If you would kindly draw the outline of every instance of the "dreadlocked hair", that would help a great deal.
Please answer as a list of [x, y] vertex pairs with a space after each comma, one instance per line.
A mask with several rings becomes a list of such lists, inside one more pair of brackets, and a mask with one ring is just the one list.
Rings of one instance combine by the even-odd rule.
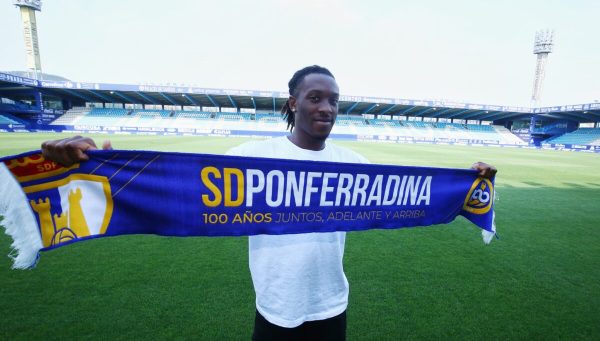
[[[293, 76], [288, 83], [289, 92], [290, 96], [296, 97], [298, 94], [298, 87], [305, 77], [310, 74], [323, 74], [331, 77], [335, 79], [332, 73], [327, 69], [323, 67], [316, 65], [311, 65], [313, 66], [308, 66], [295, 72]], [[295, 125], [295, 113], [290, 106], [288, 98], [281, 110], [281, 114], [283, 115], [287, 122], [287, 129], [292, 131]]]

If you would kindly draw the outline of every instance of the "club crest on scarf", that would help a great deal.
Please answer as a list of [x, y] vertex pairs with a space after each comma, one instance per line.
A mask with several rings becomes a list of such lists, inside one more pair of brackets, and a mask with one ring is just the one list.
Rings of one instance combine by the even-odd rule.
[[113, 209], [113, 202], [109, 183], [107, 178], [103, 176], [80, 174], [73, 174], [63, 179], [38, 185], [23, 188], [31, 199], [29, 203], [39, 222], [40, 231], [44, 247], [51, 247], [77, 239], [104, 234], [109, 224]]
[[493, 203], [493, 199], [494, 191], [492, 182], [487, 179], [479, 178], [474, 181], [468, 194], [465, 199], [463, 208], [464, 210], [474, 214], [484, 214], [488, 212], [491, 208]]

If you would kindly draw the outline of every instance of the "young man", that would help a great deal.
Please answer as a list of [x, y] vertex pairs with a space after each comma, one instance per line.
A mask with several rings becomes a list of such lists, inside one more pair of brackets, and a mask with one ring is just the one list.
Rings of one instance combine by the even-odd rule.
[[[298, 340], [344, 340], [346, 333], [346, 312], [349, 288], [343, 269], [343, 258], [345, 242], [345, 232], [287, 235], [262, 235], [249, 237], [249, 260], [251, 274], [256, 294], [256, 312], [253, 340], [277, 340], [281, 339]], [[246, 143], [230, 150], [230, 155], [357, 163], [369, 163], [365, 158], [348, 149], [326, 143], [338, 113], [339, 89], [334, 77], [327, 69], [315, 65], [298, 70], [289, 82], [289, 98], [282, 110], [291, 131], [291, 135], [264, 141]], [[90, 138], [75, 137], [70, 139], [44, 142], [42, 149], [46, 157], [66, 165], [88, 159], [85, 151], [97, 148]], [[492, 177], [496, 172], [495, 168], [483, 163], [475, 163], [472, 167], [485, 177]], [[103, 149], [110, 149], [110, 143], [105, 143]]]
[[[303, 339], [320, 340], [345, 340], [346, 312], [349, 288], [343, 269], [343, 258], [346, 232], [332, 232], [274, 236], [262, 235], [249, 237], [249, 263], [256, 296], [256, 314], [253, 340]], [[289, 83], [289, 98], [282, 110], [292, 131], [291, 135], [264, 141], [247, 143], [228, 151], [231, 155], [358, 163], [368, 163], [366, 159], [352, 151], [326, 142], [335, 121], [338, 111], [339, 89], [333, 76], [327, 69], [316, 66], [310, 66], [295, 73]]]

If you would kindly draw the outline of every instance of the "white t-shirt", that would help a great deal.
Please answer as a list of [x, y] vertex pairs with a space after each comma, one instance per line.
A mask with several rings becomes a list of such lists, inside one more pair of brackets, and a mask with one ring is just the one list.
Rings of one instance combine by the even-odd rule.
[[[256, 294], [256, 306], [259, 313], [271, 323], [288, 328], [297, 327], [306, 321], [323, 320], [340, 314], [347, 309], [349, 286], [343, 270], [343, 257], [345, 241], [345, 232], [281, 235], [261, 235], [249, 237], [249, 264], [253, 283]], [[226, 154], [231, 155], [320, 161], [359, 163], [370, 163], [367, 159], [348, 149], [327, 143], [323, 150], [317, 151], [303, 149], [295, 145], [285, 136], [269, 140], [248, 142], [229, 150]]]

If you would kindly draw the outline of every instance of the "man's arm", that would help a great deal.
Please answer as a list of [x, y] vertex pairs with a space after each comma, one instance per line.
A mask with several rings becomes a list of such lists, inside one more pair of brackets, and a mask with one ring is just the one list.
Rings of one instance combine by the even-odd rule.
[[[91, 138], [79, 136], [58, 140], [44, 141], [40, 147], [45, 158], [59, 163], [67, 167], [79, 162], [88, 160], [89, 158], [86, 152], [90, 150], [96, 150], [97, 148], [95, 143]], [[110, 141], [106, 140], [102, 146], [103, 150], [112, 149]]]

